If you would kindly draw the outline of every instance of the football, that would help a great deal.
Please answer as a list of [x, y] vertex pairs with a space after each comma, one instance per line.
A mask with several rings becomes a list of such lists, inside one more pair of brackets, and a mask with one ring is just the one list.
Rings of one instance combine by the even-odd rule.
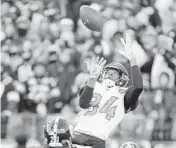
[[104, 22], [104, 18], [103, 17], [99, 12], [88, 6], [84, 5], [80, 7], [80, 18], [84, 25], [89, 29], [93, 31], [100, 32], [102, 31], [103, 26]]

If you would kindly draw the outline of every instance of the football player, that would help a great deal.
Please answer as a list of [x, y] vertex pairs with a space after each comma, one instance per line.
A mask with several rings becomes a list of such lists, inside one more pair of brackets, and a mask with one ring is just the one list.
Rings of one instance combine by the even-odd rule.
[[124, 50], [121, 50], [120, 53], [129, 60], [131, 66], [131, 70], [132, 76], [131, 75], [132, 82], [132, 86], [127, 87], [129, 79], [129, 75], [127, 70], [122, 64], [114, 62], [109, 64], [105, 66], [106, 62], [103, 58], [93, 58], [92, 61], [87, 63], [87, 67], [90, 73], [90, 77], [86, 85], [81, 89], [80, 94], [80, 100], [79, 102], [82, 109], [79, 120], [74, 129], [74, 135], [72, 141], [73, 143], [85, 146], [90, 146], [93, 148], [105, 148], [105, 142], [112, 131], [121, 121], [126, 113], [134, 110], [137, 106], [138, 102], [138, 98], [142, 91], [143, 87], [142, 75], [131, 50], [132, 41], [129, 35], [126, 35], [125, 40], [121, 38], [121, 41], [124, 46]]
[[72, 148], [72, 140], [71, 142], [72, 130], [73, 132], [71, 124], [66, 120], [62, 118], [56, 117], [58, 118], [53, 118], [49, 120], [46, 124], [44, 128], [45, 143], [45, 147], [48, 148], [64, 148], [62, 147], [68, 148]]

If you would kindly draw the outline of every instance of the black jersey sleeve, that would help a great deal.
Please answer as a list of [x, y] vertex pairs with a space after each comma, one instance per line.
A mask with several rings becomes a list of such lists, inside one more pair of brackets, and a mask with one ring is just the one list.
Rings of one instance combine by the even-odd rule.
[[132, 79], [132, 86], [129, 87], [125, 95], [124, 100], [125, 110], [126, 112], [131, 111], [132, 111], [137, 107], [138, 103], [138, 99], [140, 95], [143, 90], [143, 84], [142, 75], [140, 70], [138, 66], [136, 65], [135, 65], [131, 67]]
[[89, 107], [90, 102], [93, 94], [93, 89], [95, 88], [92, 88], [86, 85], [85, 87], [84, 85], [84, 87], [80, 89], [79, 93], [80, 97], [79, 102], [80, 107], [84, 109]]

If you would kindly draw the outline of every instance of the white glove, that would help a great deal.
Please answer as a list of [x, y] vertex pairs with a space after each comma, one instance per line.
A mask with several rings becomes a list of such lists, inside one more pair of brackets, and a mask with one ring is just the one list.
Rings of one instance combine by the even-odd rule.
[[99, 75], [100, 75], [102, 70], [103, 70], [104, 65], [106, 64], [106, 60], [104, 60], [104, 58], [99, 59], [101, 58], [99, 57], [93, 57], [91, 61], [87, 62], [86, 61], [88, 72], [89, 70], [90, 78], [98, 79]]
[[121, 37], [121, 41], [124, 47], [124, 50], [120, 50], [119, 53], [129, 60], [132, 60], [134, 57], [132, 51], [132, 42], [131, 38], [129, 34], [126, 34], [125, 37], [125, 39], [122, 39]]

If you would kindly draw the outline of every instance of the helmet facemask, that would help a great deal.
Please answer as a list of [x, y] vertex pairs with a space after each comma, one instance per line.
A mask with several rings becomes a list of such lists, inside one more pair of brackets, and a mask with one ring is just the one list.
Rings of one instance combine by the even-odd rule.
[[108, 87], [112, 87], [116, 86], [116, 81], [119, 79], [120, 75], [121, 74], [117, 73], [119, 72], [113, 69], [105, 69], [102, 74], [102, 80], [103, 84], [104, 84]]

